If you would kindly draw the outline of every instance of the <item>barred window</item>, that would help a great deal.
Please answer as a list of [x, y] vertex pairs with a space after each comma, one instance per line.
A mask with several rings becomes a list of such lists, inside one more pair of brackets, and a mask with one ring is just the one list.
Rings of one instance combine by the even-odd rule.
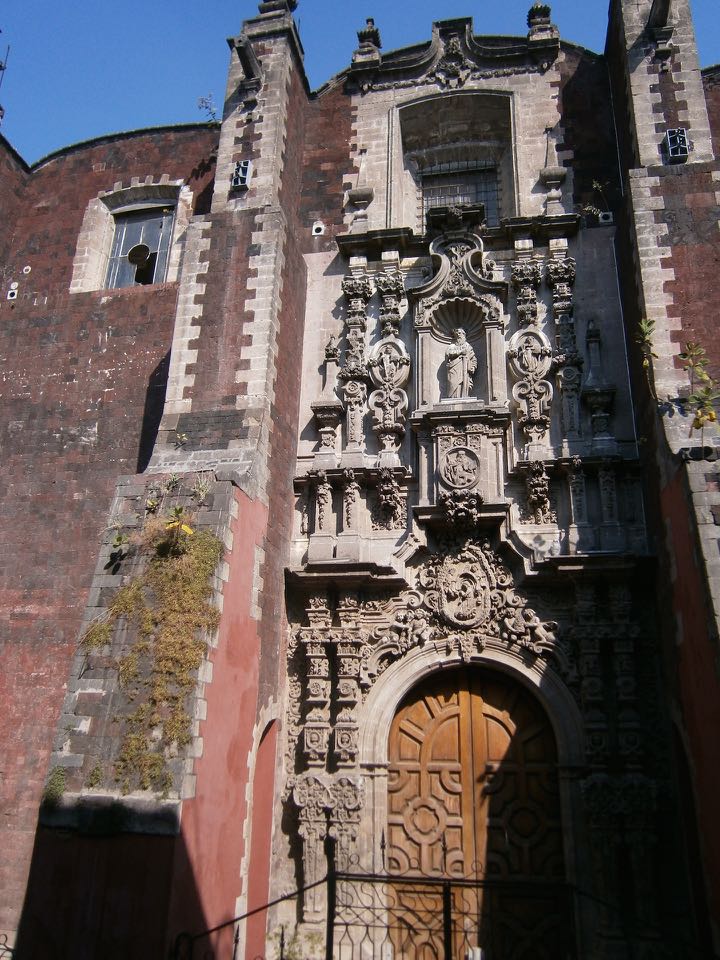
[[165, 280], [173, 223], [174, 209], [153, 207], [114, 214], [115, 227], [106, 280], [106, 287], [113, 288], [160, 283]]
[[499, 210], [500, 206], [498, 173], [496, 167], [471, 161], [454, 161], [435, 165], [422, 170], [423, 221], [426, 222], [427, 211], [435, 207], [480, 204], [484, 204], [487, 225], [496, 225], [499, 221]]

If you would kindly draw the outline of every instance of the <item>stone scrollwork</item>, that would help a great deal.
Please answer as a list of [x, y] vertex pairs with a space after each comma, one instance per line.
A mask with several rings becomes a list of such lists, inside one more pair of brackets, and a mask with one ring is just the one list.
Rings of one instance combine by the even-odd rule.
[[464, 53], [460, 36], [456, 34], [448, 36], [444, 42], [442, 55], [430, 76], [437, 82], [439, 86], [451, 89], [462, 87], [470, 75], [474, 65]]
[[367, 646], [361, 680], [367, 685], [395, 659], [414, 646], [432, 642], [450, 652], [454, 651], [467, 661], [488, 645], [518, 648], [534, 656], [555, 656], [569, 675], [572, 671], [570, 660], [556, 637], [557, 624], [543, 621], [515, 591], [512, 577], [486, 542], [467, 539], [461, 545], [434, 555], [419, 569], [416, 589], [407, 592], [393, 608], [393, 622], [388, 628], [378, 627], [373, 634], [375, 643]]

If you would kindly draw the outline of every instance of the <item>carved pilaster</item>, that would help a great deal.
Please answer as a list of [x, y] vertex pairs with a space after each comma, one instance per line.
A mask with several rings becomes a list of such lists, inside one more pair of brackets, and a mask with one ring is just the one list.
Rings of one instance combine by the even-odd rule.
[[401, 318], [400, 304], [405, 294], [405, 290], [403, 278], [399, 271], [378, 273], [375, 277], [375, 283], [381, 298], [380, 315], [381, 330], [384, 337], [394, 337], [399, 333]]
[[585, 552], [594, 546], [594, 540], [588, 518], [586, 478], [581, 459], [577, 457], [570, 462], [566, 472], [571, 512], [570, 524], [568, 534], [568, 545], [571, 553]]
[[346, 340], [347, 344], [344, 363], [339, 372], [339, 378], [344, 382], [343, 397], [346, 408], [346, 447], [349, 452], [357, 455], [354, 461], [351, 456], [352, 465], [361, 466], [365, 447], [363, 424], [363, 418], [367, 396], [367, 367], [365, 349], [365, 332], [367, 324], [366, 309], [373, 292], [373, 288], [370, 278], [364, 274], [351, 273], [343, 279], [342, 286], [347, 302], [346, 324]]
[[540, 331], [533, 328], [527, 328], [515, 334], [510, 343], [508, 353], [511, 371], [517, 380], [511, 392], [518, 406], [518, 424], [526, 440], [524, 459], [533, 460], [544, 459], [548, 452], [545, 443], [550, 424], [550, 406], [553, 394], [552, 386], [546, 378], [551, 368], [552, 351], [546, 337]]
[[364, 786], [362, 778], [339, 775], [330, 788], [331, 802], [329, 835], [335, 842], [335, 867], [341, 871], [349, 871], [357, 864], [356, 852], [361, 813], [364, 801]]
[[624, 546], [624, 537], [622, 528], [619, 522], [617, 479], [616, 469], [609, 463], [601, 467], [598, 474], [602, 522], [600, 529], [600, 549], [611, 551], [620, 551]]
[[325, 918], [327, 906], [327, 889], [325, 884], [319, 883], [327, 873], [327, 865], [324, 849], [324, 842], [328, 832], [327, 810], [331, 807], [333, 801], [330, 790], [323, 777], [310, 771], [297, 777], [293, 790], [293, 799], [298, 811], [298, 831], [303, 843], [303, 877], [305, 889], [304, 894], [304, 919], [309, 922], [320, 922]]
[[617, 444], [611, 432], [611, 415], [616, 389], [605, 377], [602, 361], [602, 346], [601, 333], [592, 319], [589, 324], [586, 338], [589, 361], [589, 370], [582, 392], [582, 397], [590, 410], [593, 441], [593, 448], [599, 451], [609, 453], [615, 452]]
[[518, 321], [520, 327], [537, 326], [539, 317], [538, 300], [537, 292], [542, 279], [542, 261], [538, 258], [525, 256], [514, 261], [512, 267], [511, 280], [516, 293], [516, 301]]
[[600, 655], [601, 633], [598, 604], [594, 586], [578, 582], [575, 587], [575, 623], [573, 631], [576, 638], [579, 652], [580, 697], [585, 726], [586, 752], [589, 763], [594, 766], [603, 766], [609, 757], [609, 742], [608, 719], [605, 710], [605, 696]]

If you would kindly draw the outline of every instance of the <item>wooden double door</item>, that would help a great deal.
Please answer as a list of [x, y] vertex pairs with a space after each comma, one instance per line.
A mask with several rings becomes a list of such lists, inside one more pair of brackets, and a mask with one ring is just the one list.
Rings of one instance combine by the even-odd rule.
[[525, 687], [501, 672], [467, 668], [442, 671], [415, 688], [399, 707], [390, 731], [387, 842], [386, 861], [389, 873], [398, 878], [417, 878], [418, 882], [397, 885], [400, 926], [414, 931], [411, 939], [394, 937], [396, 955], [415, 959], [443, 955], [435, 933], [422, 936], [422, 925], [432, 926], [433, 904], [415, 896], [421, 877], [452, 881], [454, 956], [464, 958], [472, 947], [484, 949], [487, 960], [570, 956], [567, 934], [570, 924], [565, 894], [556, 746], [552, 728], [539, 702]]

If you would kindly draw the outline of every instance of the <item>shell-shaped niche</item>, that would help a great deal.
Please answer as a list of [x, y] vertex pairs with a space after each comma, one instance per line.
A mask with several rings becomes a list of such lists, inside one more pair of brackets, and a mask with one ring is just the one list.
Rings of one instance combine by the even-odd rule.
[[464, 330], [469, 341], [481, 338], [483, 327], [490, 313], [490, 306], [470, 298], [459, 297], [444, 300], [436, 305], [430, 318], [433, 331], [436, 337], [443, 342], [452, 342], [454, 331], [460, 328]]

